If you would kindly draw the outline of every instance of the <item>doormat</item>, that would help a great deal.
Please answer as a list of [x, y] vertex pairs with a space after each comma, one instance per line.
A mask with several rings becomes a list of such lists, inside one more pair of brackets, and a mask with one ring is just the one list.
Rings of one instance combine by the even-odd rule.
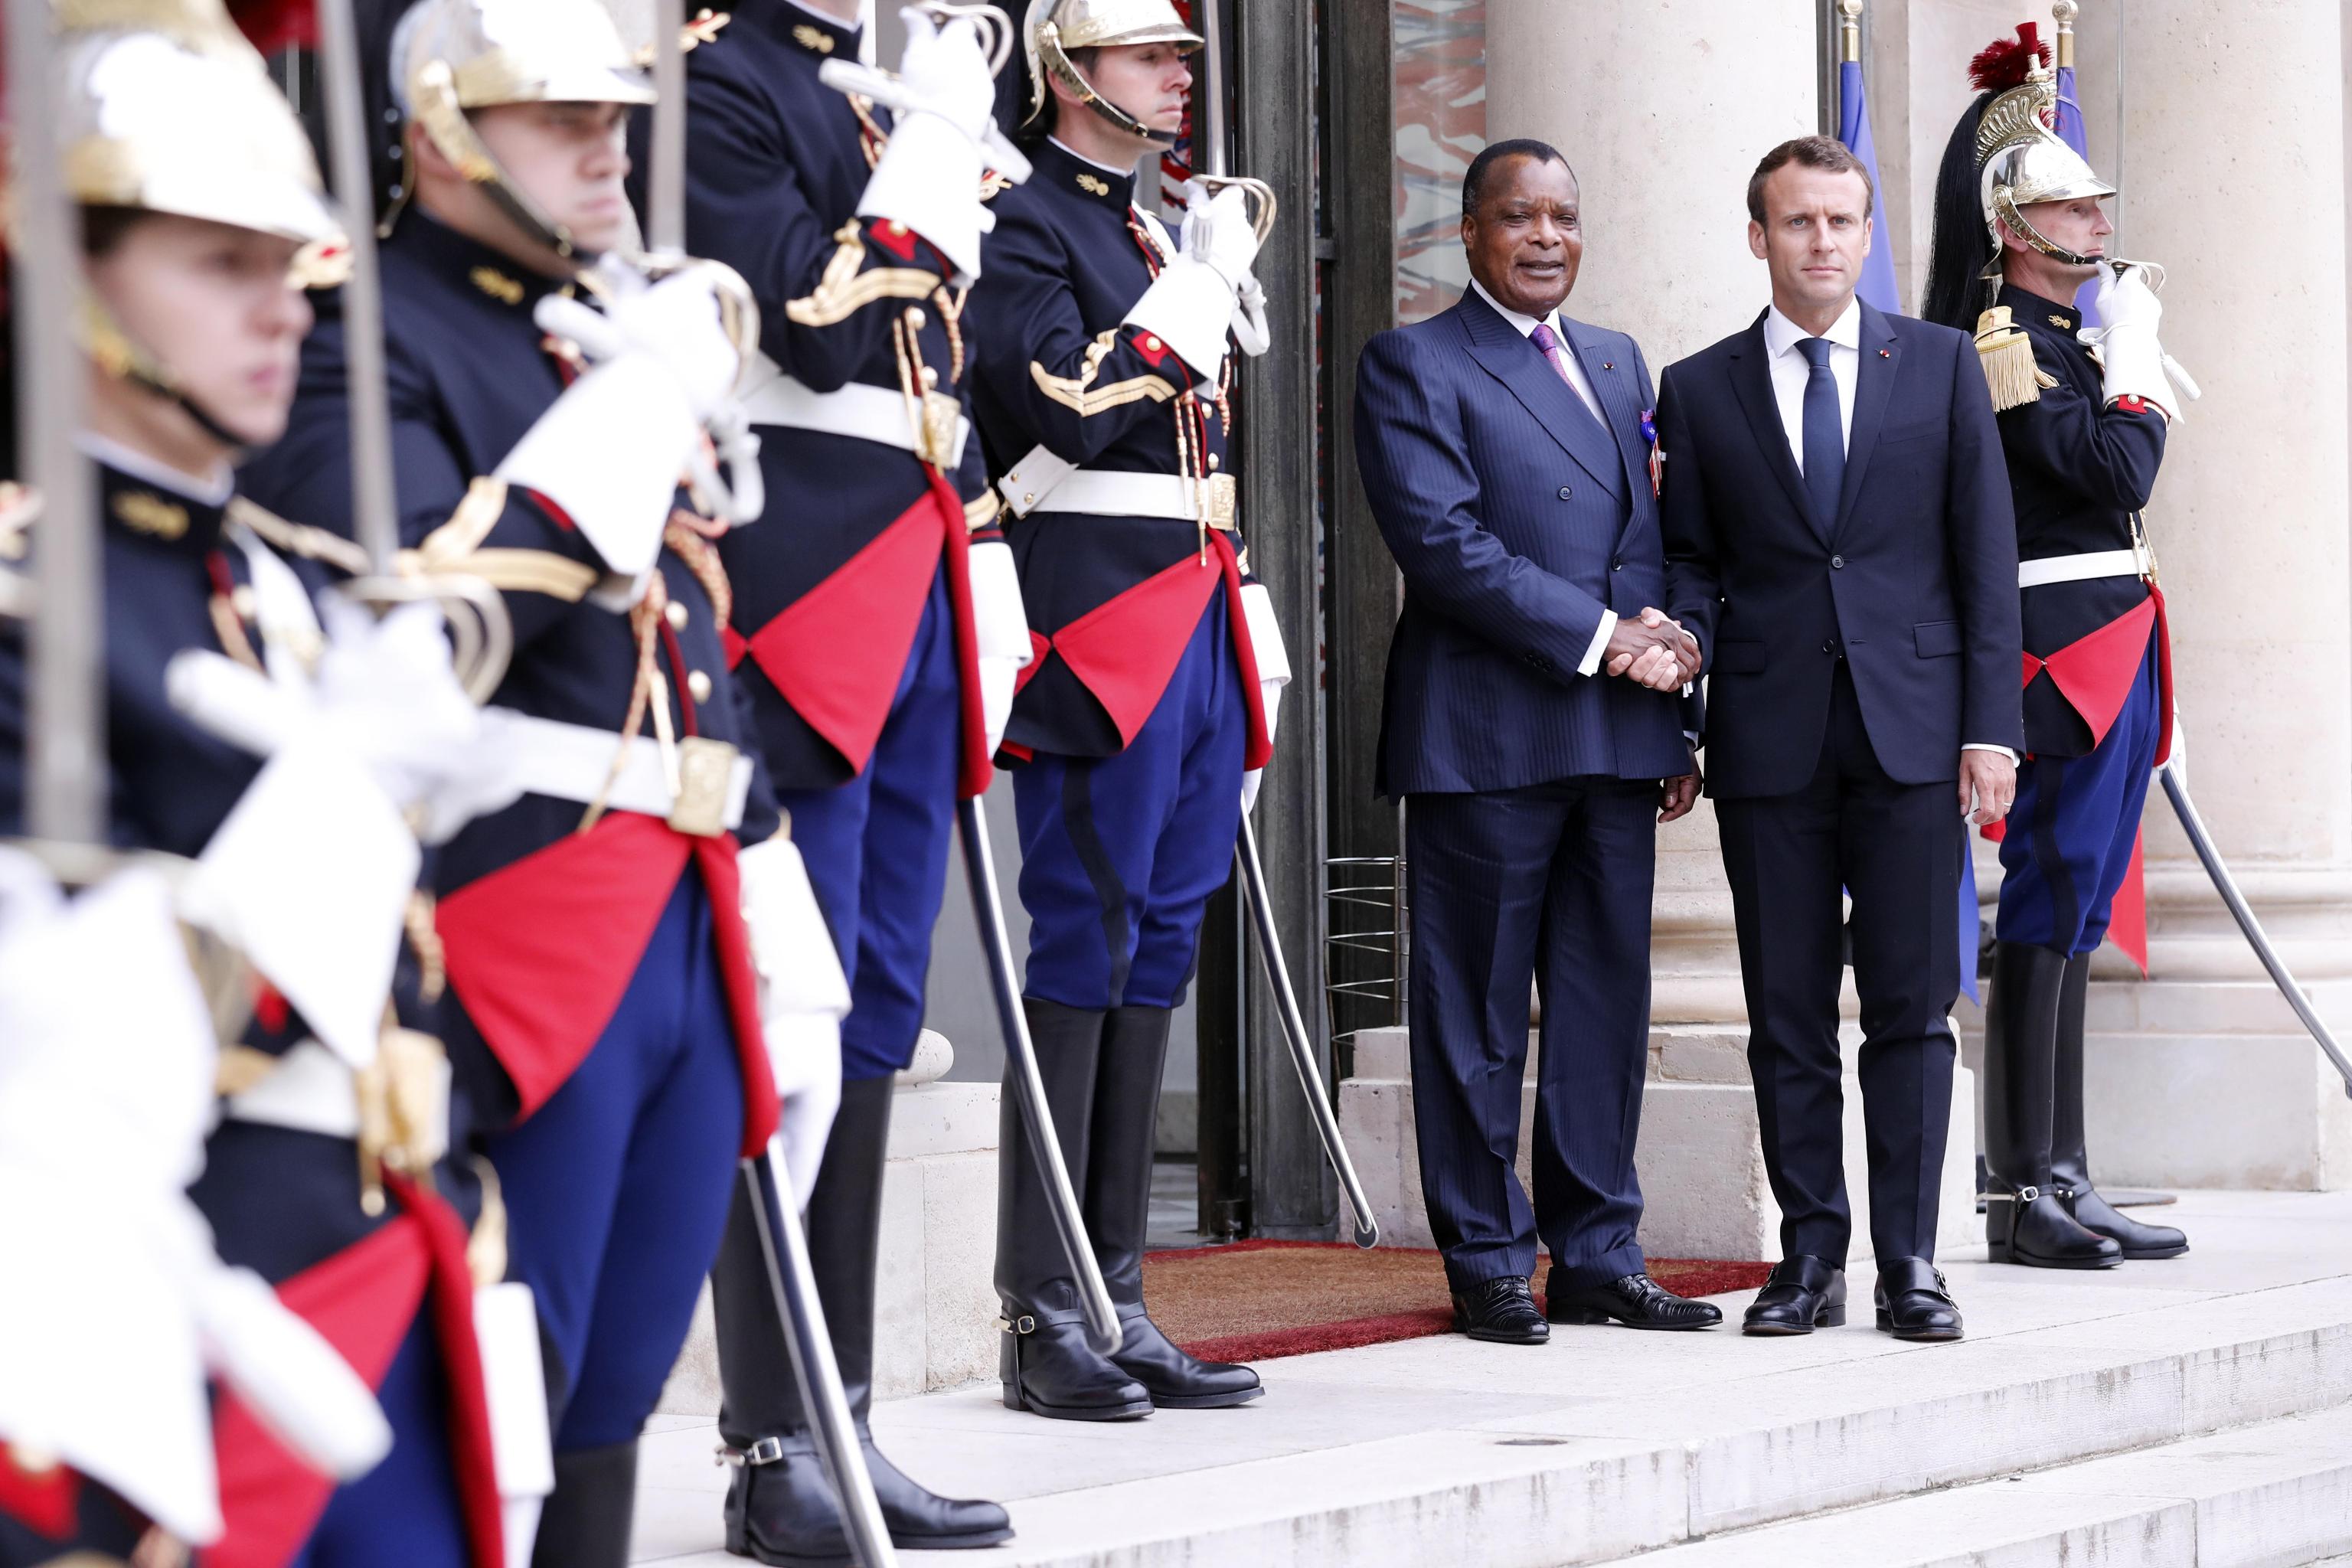
[[[1449, 1333], [1454, 1326], [1450, 1298], [1439, 1254], [1434, 1249], [1358, 1248], [1349, 1243], [1252, 1240], [1222, 1247], [1152, 1252], [1144, 1260], [1145, 1296], [1154, 1320], [1172, 1341], [1202, 1359], [1249, 1362]], [[1661, 1286], [1688, 1297], [1760, 1289], [1770, 1270], [1768, 1263], [1650, 1258], [1647, 1270]]]

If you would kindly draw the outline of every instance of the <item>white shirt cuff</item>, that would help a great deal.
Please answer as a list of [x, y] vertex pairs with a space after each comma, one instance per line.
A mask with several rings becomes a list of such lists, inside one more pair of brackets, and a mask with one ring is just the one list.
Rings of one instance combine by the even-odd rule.
[[1990, 743], [1963, 743], [1961, 751], [1979, 751], [1994, 752], [2008, 758], [2014, 766], [2021, 761], [2018, 752], [2005, 746]]
[[1605, 609], [1595, 635], [1576, 671], [1579, 675], [1590, 677], [1599, 671], [1601, 659], [1619, 620], [1616, 612]]

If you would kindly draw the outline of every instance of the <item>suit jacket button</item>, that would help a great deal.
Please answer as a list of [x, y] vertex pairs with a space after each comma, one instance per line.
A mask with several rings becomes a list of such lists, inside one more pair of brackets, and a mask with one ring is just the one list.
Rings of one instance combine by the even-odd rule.
[[1833, 555], [1830, 563], [1832, 570], [1842, 570], [1844, 563], [1842, 555]]
[[1566, 486], [1561, 486], [1558, 491], [1559, 500], [1567, 500], [1572, 499], [1572, 488]]
[[1622, 571], [1624, 563], [1621, 559], [1612, 562], [1612, 571]]
[[1834, 655], [1837, 651], [1837, 645], [1834, 639], [1825, 639], [1822, 646], [1822, 651], [1826, 655]]

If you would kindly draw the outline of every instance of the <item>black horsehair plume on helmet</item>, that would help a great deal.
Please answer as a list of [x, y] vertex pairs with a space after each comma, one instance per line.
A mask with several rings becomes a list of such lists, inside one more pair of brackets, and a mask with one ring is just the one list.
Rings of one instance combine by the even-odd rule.
[[1954, 130], [1940, 162], [1935, 193], [1929, 273], [1920, 312], [1924, 320], [1970, 331], [1984, 303], [1979, 296], [1981, 276], [1995, 258], [1985, 216], [1975, 144], [1979, 125], [1989, 104], [2000, 93], [2024, 82], [2031, 68], [2049, 59], [2034, 23], [2020, 25], [2016, 37], [1997, 39], [1970, 60], [1969, 81], [1979, 91]]

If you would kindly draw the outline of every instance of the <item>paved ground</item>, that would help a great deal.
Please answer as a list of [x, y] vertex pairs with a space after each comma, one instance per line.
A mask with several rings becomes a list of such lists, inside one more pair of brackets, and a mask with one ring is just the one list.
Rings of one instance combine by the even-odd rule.
[[[1395, 1529], [1381, 1509], [1517, 1480], [1537, 1482], [1529, 1525], [1579, 1539], [1577, 1561], [1613, 1554], [1616, 1528], [1632, 1545], [1657, 1545], [1950, 1482], [1963, 1483], [2266, 1416], [2249, 1405], [2245, 1345], [2294, 1358], [2294, 1393], [2276, 1414], [2296, 1415], [2352, 1396], [2335, 1347], [2352, 1333], [2352, 1194], [2195, 1194], [2160, 1215], [2190, 1231], [2188, 1257], [2088, 1275], [1991, 1267], [1976, 1252], [1944, 1261], [1969, 1329], [1961, 1346], [1904, 1346], [1871, 1328], [1867, 1280], [1857, 1280], [1852, 1326], [1801, 1340], [1747, 1341], [1734, 1331], [1651, 1336], [1613, 1328], [1560, 1329], [1543, 1349], [1489, 1346], [1448, 1337], [1297, 1357], [1266, 1365], [1267, 1397], [1239, 1411], [1167, 1413], [1120, 1426], [1053, 1423], [1003, 1408], [994, 1384], [893, 1402], [876, 1412], [877, 1433], [901, 1467], [943, 1491], [1007, 1500], [1022, 1535], [1015, 1550], [913, 1559], [951, 1568], [1082, 1560], [1157, 1540], [1167, 1561], [1272, 1561], [1246, 1532], [1315, 1513], [1318, 1562], [1359, 1562], [1346, 1530]], [[708, 1423], [664, 1416], [647, 1433], [634, 1546], [636, 1562], [719, 1568], [721, 1471]], [[2099, 1423], [2099, 1439], [2042, 1451], [2018, 1435], [2083, 1431]], [[2199, 1383], [2200, 1369], [2226, 1363], [2241, 1380], [2223, 1394]], [[1360, 1561], [1416, 1562], [1423, 1550], [1386, 1542]], [[1960, 1429], [1972, 1421], [1998, 1453], [1982, 1462]], [[1591, 1471], [1590, 1489], [1557, 1485], [1563, 1465]], [[2042, 1400], [2042, 1415], [2021, 1426], [2019, 1405]], [[1646, 1508], [1658, 1522], [1649, 1535], [1634, 1531]], [[1734, 1322], [1745, 1296], [1718, 1299]], [[1948, 1436], [1948, 1458], [1927, 1454]]]

